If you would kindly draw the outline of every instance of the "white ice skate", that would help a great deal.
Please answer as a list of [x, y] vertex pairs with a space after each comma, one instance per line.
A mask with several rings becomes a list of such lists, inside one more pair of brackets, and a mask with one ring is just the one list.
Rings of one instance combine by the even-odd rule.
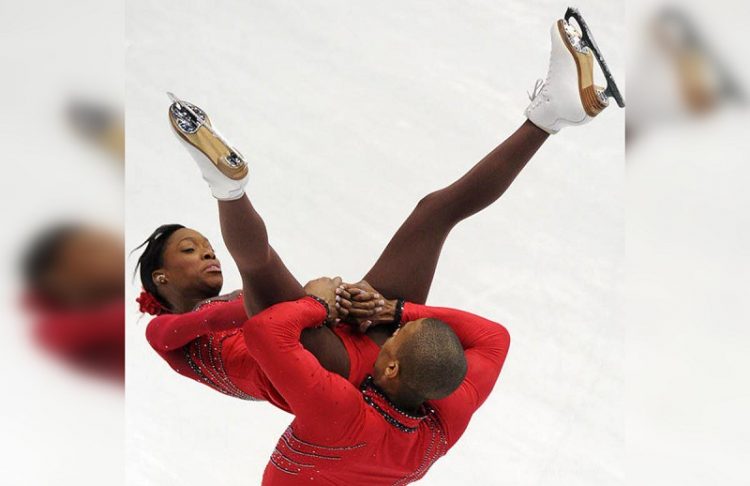
[[[538, 127], [552, 134], [557, 133], [562, 127], [585, 124], [607, 107], [609, 97], [614, 97], [620, 107], [624, 107], [624, 101], [600, 52], [587, 25], [577, 10], [569, 7], [564, 18], [554, 23], [551, 29], [551, 54], [546, 80], [538, 80], [533, 92], [529, 97], [531, 101], [525, 112], [526, 117]], [[598, 62], [607, 81], [607, 87], [603, 88], [595, 85], [593, 72], [594, 58]], [[574, 18], [580, 29], [569, 22], [570, 18]]]
[[204, 178], [208, 183], [214, 198], [221, 200], [234, 200], [242, 197], [248, 178], [248, 166], [242, 155], [225, 140], [212, 125], [207, 115], [198, 107], [188, 102], [176, 98], [173, 94], [168, 92], [168, 96], [172, 102], [169, 108], [169, 119], [174, 130], [198, 164]]

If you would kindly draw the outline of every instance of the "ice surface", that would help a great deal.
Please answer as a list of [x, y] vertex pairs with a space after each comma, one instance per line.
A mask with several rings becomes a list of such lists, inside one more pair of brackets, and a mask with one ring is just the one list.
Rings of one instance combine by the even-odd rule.
[[[250, 196], [265, 219], [274, 247], [302, 282], [324, 274], [357, 281], [366, 271], [421, 196], [452, 182], [522, 123], [527, 91], [547, 72], [550, 24], [564, 13], [567, 3], [555, 1], [390, 2], [305, 1], [229, 2], [153, 2], [129, 0], [127, 10], [127, 247], [137, 246], [158, 224], [180, 222], [207, 234], [225, 263], [225, 291], [239, 288], [238, 276], [220, 239], [216, 205], [192, 160], [169, 132], [167, 89], [202, 108], [251, 163]], [[513, 337], [510, 352], [497, 387], [456, 447], [435, 465], [420, 484], [441, 485], [621, 484], [623, 480], [623, 322], [618, 311], [623, 238], [623, 112], [612, 107], [587, 127], [564, 130], [549, 140], [499, 203], [457, 227], [445, 246], [428, 303], [465, 309], [504, 323]], [[144, 337], [147, 318], [140, 318], [133, 302], [127, 320], [128, 357], [127, 396], [129, 485], [258, 484], [271, 451], [291, 417], [263, 403], [249, 403], [229, 398], [174, 373], [149, 347]], [[624, 74], [620, 2], [578, 2], [615, 76]], [[136, 281], [128, 290], [131, 303], [140, 289]]]

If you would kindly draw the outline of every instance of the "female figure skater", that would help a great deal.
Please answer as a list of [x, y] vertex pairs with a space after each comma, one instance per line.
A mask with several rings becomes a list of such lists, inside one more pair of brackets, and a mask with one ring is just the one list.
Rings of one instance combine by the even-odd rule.
[[[197, 232], [174, 224], [160, 227], [143, 243], [147, 247], [139, 260], [141, 281], [145, 290], [139, 299], [142, 309], [160, 315], [148, 325], [147, 337], [152, 346], [180, 373], [203, 382], [227, 394], [247, 399], [266, 399], [288, 412], [289, 408], [245, 347], [241, 327], [247, 318], [279, 302], [298, 300], [306, 295], [306, 289], [292, 276], [268, 241], [265, 225], [245, 193], [249, 170], [243, 157], [214, 129], [207, 115], [199, 107], [170, 95], [169, 119], [176, 133], [186, 142], [218, 202], [222, 236], [242, 276], [243, 292], [217, 298], [222, 284], [220, 266], [208, 241]], [[587, 29], [584, 34], [562, 19], [552, 26], [552, 52], [547, 80], [537, 84], [526, 112], [527, 119], [514, 133], [454, 183], [422, 198], [359, 285], [340, 288], [334, 314], [358, 322], [367, 335], [359, 335], [346, 326], [305, 329], [300, 342], [319, 360], [322, 366], [358, 385], [371, 369], [379, 347], [395, 328], [372, 324], [401, 323], [404, 300], [417, 304], [425, 303], [444, 240], [457, 223], [488, 206], [500, 197], [547, 138], [564, 126], [585, 124], [607, 107], [607, 95], [622, 101], [611, 78], [605, 91], [592, 85], [593, 52], [599, 56]]]

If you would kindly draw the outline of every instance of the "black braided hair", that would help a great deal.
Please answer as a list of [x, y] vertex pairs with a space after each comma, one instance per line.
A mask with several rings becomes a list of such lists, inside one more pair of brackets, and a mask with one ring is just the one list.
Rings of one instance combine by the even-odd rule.
[[170, 236], [178, 230], [186, 227], [180, 224], [164, 224], [155, 229], [149, 237], [141, 244], [135, 248], [131, 253], [145, 246], [145, 248], [138, 260], [135, 271], [139, 272], [141, 283], [144, 289], [151, 294], [163, 305], [167, 308], [172, 307], [158, 292], [156, 285], [153, 281], [152, 273], [163, 266], [163, 256], [166, 243]]

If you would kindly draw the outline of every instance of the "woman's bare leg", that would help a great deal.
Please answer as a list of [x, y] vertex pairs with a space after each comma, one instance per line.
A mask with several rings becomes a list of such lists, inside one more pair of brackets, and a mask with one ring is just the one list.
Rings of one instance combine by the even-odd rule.
[[449, 233], [456, 224], [490, 205], [502, 195], [549, 135], [527, 120], [523, 125], [456, 182], [423, 198], [393, 237], [373, 267], [364, 278], [387, 298], [403, 298], [414, 303], [424, 303], [427, 298], [442, 247]]

